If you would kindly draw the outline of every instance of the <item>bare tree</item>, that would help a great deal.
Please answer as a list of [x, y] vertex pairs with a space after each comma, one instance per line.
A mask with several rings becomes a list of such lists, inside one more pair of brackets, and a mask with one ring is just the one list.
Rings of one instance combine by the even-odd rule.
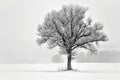
[[92, 52], [95, 52], [97, 50], [94, 43], [98, 44], [98, 42], [102, 41], [106, 41], [108, 40], [106, 35], [103, 33], [102, 28], [103, 30], [103, 26], [102, 24], [98, 22], [93, 23], [91, 18], [85, 18], [85, 12], [89, 9], [87, 8], [81, 7], [77, 5], [70, 5], [68, 6], [63, 6], [61, 10], [57, 11], [52, 11], [52, 12], [47, 14], [44, 20], [43, 24], [39, 25], [38, 30], [39, 33], [38, 34], [39, 38], [37, 39], [37, 43], [40, 45], [44, 43], [46, 43], [48, 44], [48, 48], [53, 48], [57, 46], [59, 46], [61, 55], [62, 54], [66, 54], [68, 57], [67, 66], [67, 70], [72, 70], [71, 64], [71, 60], [73, 59], [76, 54], [75, 49], [79, 48], [83, 48], [88, 50]]

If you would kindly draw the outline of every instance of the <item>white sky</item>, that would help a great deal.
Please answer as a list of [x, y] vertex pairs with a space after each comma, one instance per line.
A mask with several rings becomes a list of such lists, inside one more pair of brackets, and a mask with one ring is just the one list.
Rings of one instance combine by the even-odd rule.
[[87, 16], [89, 16], [94, 19], [92, 20], [94, 21], [98, 21], [103, 23], [105, 27], [104, 28], [104, 32], [108, 35], [109, 39], [109, 41], [104, 43], [101, 43], [100, 47], [97, 49], [118, 50], [120, 49], [120, 36], [119, 38], [120, 32], [120, 23], [119, 25], [120, 17], [120, 1], [118, 0], [0, 0], [0, 62], [9, 62], [13, 61], [14, 62], [32, 62], [36, 61], [43, 62], [49, 62], [52, 55], [58, 53], [57, 49], [49, 50], [44, 46], [41, 48], [39, 47], [35, 41], [37, 37], [36, 35], [37, 31], [36, 32], [37, 27], [36, 26], [42, 22], [44, 18], [45, 15], [52, 10], [58, 10], [65, 4], [78, 4], [81, 6], [89, 7], [89, 9], [87, 13]]

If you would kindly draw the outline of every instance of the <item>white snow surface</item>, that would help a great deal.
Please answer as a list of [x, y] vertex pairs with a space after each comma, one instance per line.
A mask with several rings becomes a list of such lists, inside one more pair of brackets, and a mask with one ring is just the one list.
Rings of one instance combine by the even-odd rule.
[[60, 71], [66, 67], [66, 63], [58, 63], [54, 64], [50, 63], [52, 64], [48, 63], [50, 64], [0, 64], [0, 80], [120, 80], [120, 63], [72, 63], [72, 67], [76, 70], [78, 71]]

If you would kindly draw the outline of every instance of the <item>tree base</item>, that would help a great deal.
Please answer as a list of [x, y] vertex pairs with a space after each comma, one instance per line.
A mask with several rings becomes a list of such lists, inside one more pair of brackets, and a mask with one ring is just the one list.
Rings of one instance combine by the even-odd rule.
[[71, 68], [67, 68], [67, 70], [74, 70]]

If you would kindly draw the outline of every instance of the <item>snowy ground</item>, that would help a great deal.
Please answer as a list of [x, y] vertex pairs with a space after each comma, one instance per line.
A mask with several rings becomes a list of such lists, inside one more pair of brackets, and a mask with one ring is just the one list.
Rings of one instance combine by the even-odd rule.
[[74, 69], [80, 70], [78, 71], [58, 71], [63, 68], [64, 68], [66, 64], [65, 63], [59, 64], [0, 64], [0, 80], [120, 80], [120, 63], [79, 63], [81, 64], [77, 63], [78, 64], [74, 63], [72, 64]]

